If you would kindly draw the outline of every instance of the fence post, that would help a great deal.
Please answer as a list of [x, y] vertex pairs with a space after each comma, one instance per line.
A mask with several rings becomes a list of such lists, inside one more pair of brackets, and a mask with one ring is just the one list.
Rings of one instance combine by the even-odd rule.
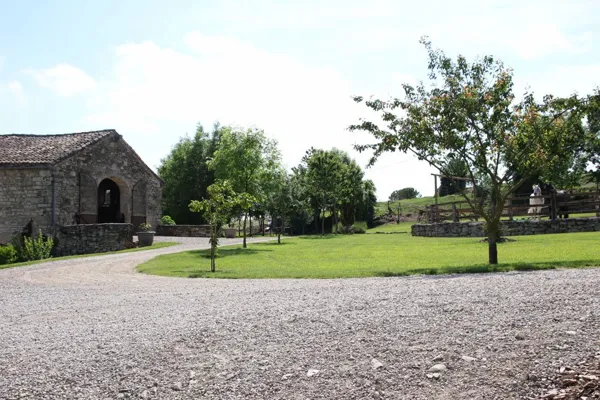
[[552, 190], [551, 193], [551, 214], [550, 216], [551, 220], [556, 220], [557, 218], [557, 205], [556, 190]]
[[453, 222], [459, 222], [458, 211], [457, 213], [456, 203], [452, 203], [453, 213]]

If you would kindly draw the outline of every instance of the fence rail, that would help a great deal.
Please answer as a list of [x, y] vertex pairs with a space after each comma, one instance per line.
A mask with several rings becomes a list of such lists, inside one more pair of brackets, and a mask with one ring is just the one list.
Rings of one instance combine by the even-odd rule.
[[[563, 193], [538, 196], [513, 196], [504, 204], [503, 216], [511, 220], [515, 217], [523, 216], [538, 217], [549, 217], [550, 219], [567, 218], [569, 214], [594, 213], [600, 217], [600, 191], [594, 191]], [[477, 221], [480, 217], [467, 201], [459, 201], [426, 206], [422, 216], [422, 221], [430, 223], [448, 221], [458, 222], [464, 220]], [[543, 199], [543, 204], [529, 204], [532, 199]]]

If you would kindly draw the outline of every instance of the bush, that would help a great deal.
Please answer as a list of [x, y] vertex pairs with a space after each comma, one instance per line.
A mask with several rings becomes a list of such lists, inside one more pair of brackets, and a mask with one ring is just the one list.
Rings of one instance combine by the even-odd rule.
[[163, 225], [167, 225], [171, 226], [172, 225], [176, 225], [175, 221], [168, 215], [166, 215], [161, 218], [161, 222], [159, 222]]
[[365, 229], [364, 229], [360, 227], [354, 227], [353, 233], [356, 234], [364, 234], [366, 233]]
[[17, 257], [18, 261], [25, 261], [40, 260], [50, 258], [53, 246], [54, 246], [54, 241], [52, 237], [45, 237], [40, 230], [37, 238], [28, 237], [21, 234], [14, 237], [12, 241]]
[[142, 232], [147, 232], [151, 231], [152, 227], [150, 224], [146, 223], [143, 223], [139, 225], [138, 230]]
[[15, 249], [12, 245], [8, 245], [4, 246], [0, 246], [0, 265], [8, 264], [16, 262], [18, 258], [17, 257], [17, 252]]

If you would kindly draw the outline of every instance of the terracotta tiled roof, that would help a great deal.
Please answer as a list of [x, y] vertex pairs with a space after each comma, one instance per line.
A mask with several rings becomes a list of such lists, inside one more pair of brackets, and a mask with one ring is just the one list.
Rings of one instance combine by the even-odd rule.
[[66, 134], [50, 135], [28, 135], [18, 134], [0, 135], [0, 167], [22, 167], [31, 166], [52, 165], [58, 162], [72, 154], [98, 141], [108, 135], [112, 134], [116, 134], [116, 130], [102, 130], [98, 131]]

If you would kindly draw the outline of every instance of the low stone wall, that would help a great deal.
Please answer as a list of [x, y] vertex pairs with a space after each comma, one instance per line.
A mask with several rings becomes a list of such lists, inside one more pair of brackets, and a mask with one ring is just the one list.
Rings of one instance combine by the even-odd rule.
[[[513, 236], [543, 234], [587, 232], [600, 231], [600, 217], [594, 217], [592, 218], [581, 218], [563, 219], [551, 221], [549, 220], [535, 221], [531, 220], [513, 221], [503, 221], [503, 236]], [[450, 223], [428, 224], [416, 224], [412, 226], [411, 230], [412, 236], [439, 237], [485, 237], [485, 234], [482, 222], [458, 223], [449, 222]]]
[[54, 237], [57, 242], [54, 252], [54, 256], [65, 256], [69, 255], [97, 253], [122, 250], [130, 247], [133, 241], [133, 224], [83, 224], [81, 225], [75, 225], [63, 226], [56, 229], [54, 233]]
[[156, 231], [156, 236], [163, 236], [186, 237], [210, 237], [210, 225], [158, 225]]

